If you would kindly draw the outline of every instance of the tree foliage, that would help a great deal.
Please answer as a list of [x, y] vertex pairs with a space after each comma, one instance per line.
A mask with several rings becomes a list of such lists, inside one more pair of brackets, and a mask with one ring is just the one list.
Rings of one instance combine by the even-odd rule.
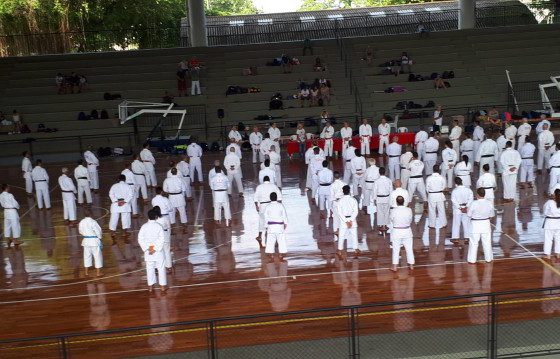
[[217, 16], [240, 15], [246, 15], [259, 13], [257, 9], [251, 0], [208, 0], [206, 4], [207, 5], [206, 14], [210, 16]]

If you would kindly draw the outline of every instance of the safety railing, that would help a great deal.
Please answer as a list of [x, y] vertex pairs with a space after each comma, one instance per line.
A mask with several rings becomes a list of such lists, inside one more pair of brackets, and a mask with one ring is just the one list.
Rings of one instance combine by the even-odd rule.
[[[194, 321], [164, 322], [168, 307], [160, 302], [166, 300], [164, 295], [151, 298], [149, 314], [152, 321], [160, 321], [160, 324], [82, 333], [66, 333], [41, 337], [0, 340], [0, 357], [5, 358], [38, 357], [66, 358], [81, 357], [89, 353], [104, 358], [179, 353], [187, 354], [188, 358], [217, 358], [221, 357], [270, 358], [280, 353], [287, 358], [357, 358], [434, 357], [457, 358], [508, 358], [560, 353], [560, 343], [557, 336], [557, 327], [560, 320], [560, 287], [543, 288], [420, 299], [414, 299], [316, 309], [216, 318]], [[393, 279], [392, 288], [395, 299], [413, 295], [408, 289], [414, 282], [413, 276], [400, 276]], [[269, 278], [274, 284], [275, 304], [280, 305], [282, 293], [288, 286], [287, 278]], [[342, 295], [349, 301], [360, 302], [358, 290], [348, 286]], [[489, 280], [486, 270], [481, 279], [475, 266], [468, 274], [481, 283]]]

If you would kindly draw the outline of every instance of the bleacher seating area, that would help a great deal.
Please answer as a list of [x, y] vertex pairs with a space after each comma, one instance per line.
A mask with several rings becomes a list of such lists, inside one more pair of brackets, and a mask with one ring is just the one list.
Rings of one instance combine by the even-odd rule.
[[[269, 98], [278, 91], [285, 96], [297, 94], [300, 79], [311, 82], [320, 75], [313, 71], [314, 57], [319, 56], [328, 68], [324, 76], [332, 82], [332, 100], [327, 109], [333, 117], [355, 120], [355, 94], [350, 91], [351, 79], [346, 77], [336, 40], [314, 41], [314, 55], [302, 56], [302, 42], [229, 47], [189, 48], [11, 58], [0, 59], [0, 109], [9, 117], [13, 109], [17, 109], [33, 132], [28, 134], [1, 135], [0, 141], [33, 138], [99, 135], [98, 139], [89, 139], [81, 146], [126, 146], [127, 135], [111, 138], [112, 133], [132, 133], [132, 124], [119, 125], [116, 119], [77, 121], [78, 113], [106, 109], [111, 117], [116, 112], [120, 100], [107, 101], [102, 98], [104, 93], [120, 93], [124, 99], [160, 102], [165, 90], [176, 93], [177, 83], [175, 75], [179, 61], [196, 57], [205, 64], [201, 76], [202, 96], [175, 97], [175, 102], [181, 106], [205, 106], [206, 131], [198, 122], [184, 124], [187, 133], [198, 135], [202, 140], [213, 141], [220, 137], [217, 109], [225, 110], [224, 126], [241, 122], [249, 124], [259, 115], [271, 115], [283, 127], [307, 117], [318, 117], [323, 107], [301, 107], [298, 100], [284, 100], [284, 109], [268, 111]], [[395, 114], [394, 105], [400, 101], [412, 101], [422, 104], [432, 101], [459, 113], [464, 107], [497, 105], [500, 110], [507, 101], [505, 69], [509, 70], [516, 81], [545, 80], [559, 71], [556, 56], [560, 51], [560, 44], [556, 39], [560, 33], [560, 27], [555, 25], [539, 26], [530, 26], [430, 33], [429, 37], [421, 38], [411, 35], [345, 39], [349, 65], [363, 105], [363, 115], [377, 121], [383, 113]], [[452, 69], [456, 77], [449, 80], [451, 88], [435, 90], [432, 81], [408, 82], [408, 74], [381, 75], [379, 64], [399, 56], [406, 50], [414, 62], [412, 72], [425, 75]], [[58, 72], [69, 73], [73, 71], [87, 75], [90, 89], [80, 94], [57, 95], [55, 77]], [[281, 67], [264, 65], [284, 52], [301, 60], [302, 64], [294, 66], [293, 73], [283, 74]], [[76, 138], [50, 143], [37, 141], [35, 152], [63, 152], [76, 145]], [[229, 85], [259, 88], [262, 92], [225, 96]], [[13, 156], [27, 148], [26, 144], [12, 144], [2, 147], [1, 156]], [[374, 48], [374, 64], [370, 67], [362, 60], [367, 44]], [[145, 136], [153, 125], [139, 118], [138, 124], [141, 136]], [[39, 123], [59, 130], [54, 133], [35, 133]], [[403, 85], [408, 91], [396, 93], [383, 93], [384, 88]], [[257, 76], [243, 76], [243, 69], [257, 66]], [[286, 128], [284, 134], [292, 134], [296, 129]]]

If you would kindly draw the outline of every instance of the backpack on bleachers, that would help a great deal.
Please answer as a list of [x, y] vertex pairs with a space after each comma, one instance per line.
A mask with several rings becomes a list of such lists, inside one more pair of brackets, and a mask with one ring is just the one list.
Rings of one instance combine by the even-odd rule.
[[411, 73], [410, 75], [409, 73], [408, 80], [409, 82], [413, 82], [417, 81], [417, 80], [415, 75]]
[[415, 81], [423, 81], [425, 80], [423, 76], [418, 74], [417, 76], [416, 74]]
[[454, 71], [444, 71], [442, 75], [442, 79], [450, 79], [454, 78]]
[[424, 107], [425, 108], [431, 108], [435, 107], [435, 105], [434, 101], [430, 101], [432, 100], [428, 101]]
[[78, 120], [80, 121], [84, 121], [89, 119], [87, 115], [83, 112], [79, 112], [78, 116]]
[[94, 109], [94, 110], [91, 111], [91, 113], [90, 118], [93, 119], [99, 119], [99, 115], [98, 111]]
[[435, 80], [438, 76], [438, 73], [435, 72], [431, 74], [430, 77], [431, 80]]
[[109, 119], [109, 116], [107, 110], [106, 111], [105, 109], [101, 111], [100, 115], [100, 119]]

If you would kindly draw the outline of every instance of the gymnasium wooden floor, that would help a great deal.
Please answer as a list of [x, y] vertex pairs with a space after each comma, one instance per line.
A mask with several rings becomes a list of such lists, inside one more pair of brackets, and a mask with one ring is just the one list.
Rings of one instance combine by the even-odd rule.
[[[451, 225], [442, 230], [429, 230], [420, 204], [415, 206], [415, 242], [416, 269], [410, 273], [404, 264], [397, 274], [390, 273], [390, 251], [387, 240], [370, 229], [369, 217], [359, 214], [361, 256], [341, 261], [335, 258], [332, 235], [304, 190], [305, 167], [299, 159], [283, 159], [283, 195], [289, 218], [287, 238], [289, 251], [286, 263], [268, 263], [255, 240], [258, 229], [258, 220], [252, 199], [259, 167], [250, 163], [249, 153], [244, 153], [243, 165], [245, 197], [231, 197], [233, 224], [231, 228], [214, 225], [210, 190], [207, 185], [194, 187], [194, 201], [188, 203], [189, 226], [174, 230], [173, 240], [175, 268], [169, 279], [171, 288], [165, 295], [158, 291], [151, 295], [147, 291], [141, 251], [133, 235], [128, 243], [122, 238], [113, 246], [108, 231], [109, 187], [123, 167], [124, 158], [103, 159], [100, 169], [101, 192], [94, 195], [93, 215], [104, 228], [104, 278], [97, 280], [84, 277], [79, 234], [76, 227], [68, 227], [63, 223], [60, 191], [56, 185], [62, 163], [45, 163], [51, 177], [53, 210], [37, 211], [34, 198], [25, 197], [19, 167], [3, 167], [1, 181], [13, 184], [13, 192], [20, 204], [24, 244], [18, 248], [2, 249], [0, 271], [0, 311], [2, 315], [0, 338], [6, 339], [52, 335], [230, 316], [438, 297], [560, 285], [560, 262], [542, 260], [542, 211], [546, 181], [540, 175], [535, 189], [520, 191], [520, 200], [513, 204], [500, 204], [501, 190], [496, 195], [498, 208], [502, 210], [493, 224], [494, 264], [466, 265], [466, 248], [454, 246], [446, 239], [450, 235]], [[361, 320], [365, 332], [399, 331], [486, 323], [486, 308], [475, 305], [459, 309], [428, 313], [391, 314]], [[205, 348], [205, 331], [193, 331], [188, 337], [168, 342], [145, 338], [135, 340], [137, 352], [126, 346], [119, 352], [116, 341], [95, 348], [105, 357], [169, 352]], [[230, 346], [302, 339], [302, 332], [293, 332], [298, 324], [275, 327], [285, 333], [281, 339], [260, 327], [222, 333], [221, 344]], [[516, 303], [510, 306], [509, 321], [549, 316], [560, 312], [560, 302], [544, 301], [518, 312]], [[315, 332], [316, 337], [344, 336], [346, 319], [338, 319], [339, 329], [334, 318], [331, 323], [307, 323], [306, 333]], [[158, 178], [161, 184], [170, 157], [158, 154]], [[213, 160], [223, 155], [208, 153], [203, 157], [203, 170], [206, 175]], [[142, 217], [133, 221], [134, 234], [145, 221], [148, 207], [144, 204]], [[2, 349], [1, 357], [30, 357], [19, 352]], [[341, 169], [341, 160], [334, 160], [334, 169]], [[86, 354], [90, 344], [84, 344], [82, 354]], [[78, 216], [83, 217], [83, 208], [79, 208]]]

